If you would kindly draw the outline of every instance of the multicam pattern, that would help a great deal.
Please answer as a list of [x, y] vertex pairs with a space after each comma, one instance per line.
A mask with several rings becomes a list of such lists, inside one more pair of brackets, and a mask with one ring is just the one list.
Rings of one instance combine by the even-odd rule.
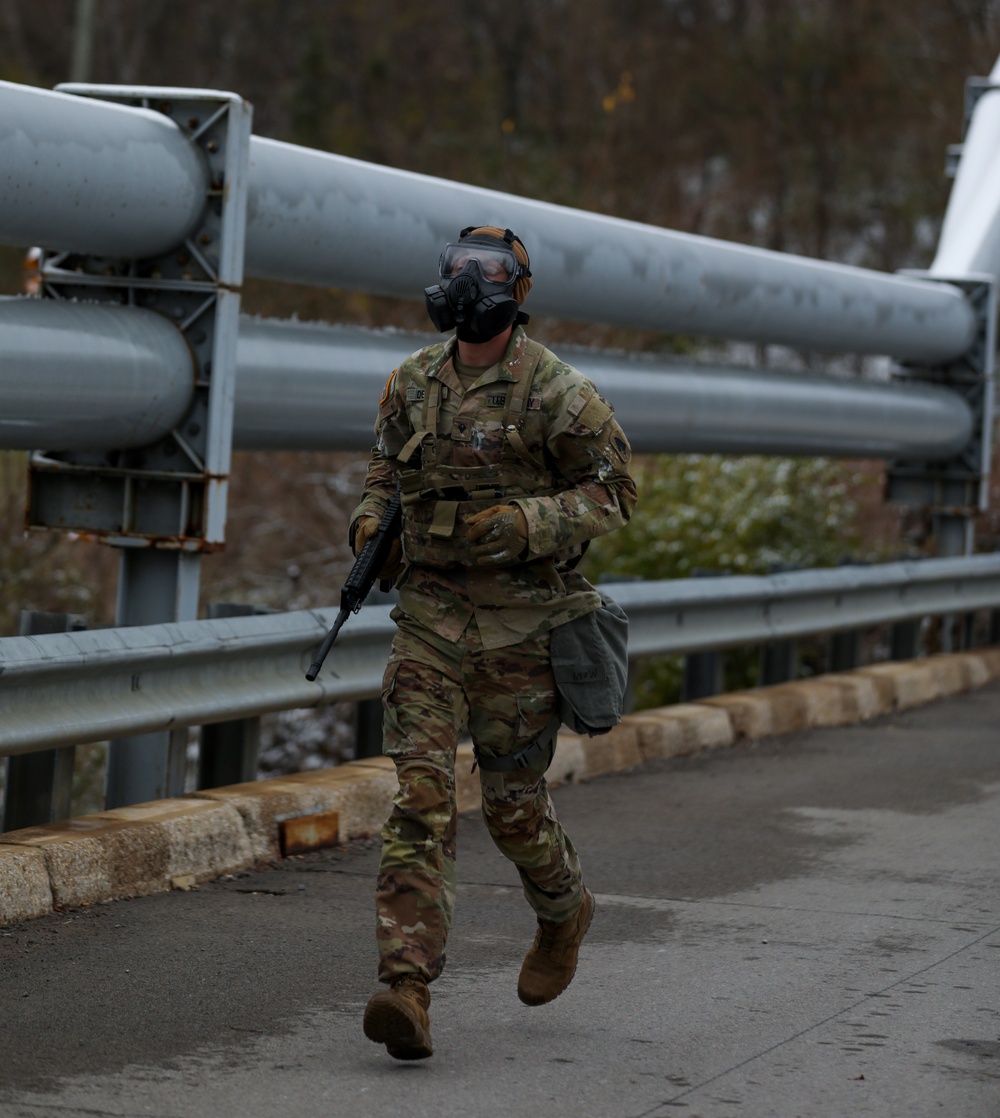
[[[486, 648], [496, 648], [537, 635], [599, 607], [598, 595], [567, 567], [587, 540], [624, 525], [634, 508], [637, 493], [629, 473], [630, 447], [610, 408], [586, 377], [544, 349], [533, 376], [521, 437], [526, 450], [555, 481], [551, 495], [517, 496], [529, 489], [532, 469], [521, 466], [523, 485], [506, 487], [506, 497], [524, 510], [530, 535], [527, 561], [514, 567], [472, 568], [460, 563], [464, 524], [455, 525], [456, 560], [450, 567], [408, 566], [398, 583], [404, 612], [456, 640], [474, 615]], [[376, 428], [377, 443], [370, 460], [364, 496], [352, 517], [381, 516], [402, 470], [397, 456], [422, 424], [429, 377], [440, 380], [442, 392], [434, 454], [439, 468], [461, 470], [500, 464], [506, 442], [502, 426], [507, 396], [518, 379], [529, 342], [522, 328], [516, 327], [503, 360], [465, 390], [452, 362], [455, 339], [420, 350], [402, 364], [387, 383]], [[413, 504], [404, 504], [404, 523], [413, 513]], [[477, 507], [498, 503], [493, 494]], [[436, 468], [434, 462], [424, 461], [424, 469]]]
[[[552, 628], [599, 608], [600, 596], [573, 567], [587, 540], [623, 525], [636, 503], [636, 490], [628, 470], [631, 450], [610, 408], [586, 377], [534, 343], [517, 326], [502, 361], [465, 388], [453, 364], [455, 339], [414, 353], [389, 379], [382, 398], [363, 499], [351, 518], [380, 517], [399, 480], [404, 485], [404, 570], [397, 582], [401, 601], [393, 615], [399, 625], [384, 682], [384, 752], [395, 760], [400, 788], [382, 833], [383, 847], [376, 896], [380, 980], [415, 972], [432, 981], [442, 970], [455, 899], [455, 757], [458, 739], [466, 724], [479, 752], [503, 757], [524, 748], [547, 726], [556, 704], [547, 637]], [[584, 895], [578, 856], [556, 817], [540, 766], [507, 774], [480, 771], [484, 819], [497, 846], [517, 868], [528, 902], [540, 918], [561, 923], [578, 910]], [[465, 537], [467, 517], [499, 501], [515, 503], [526, 513], [529, 549], [523, 562], [490, 568], [470, 566]], [[519, 393], [527, 400], [510, 435], [512, 402]], [[537, 359], [529, 390], [520, 381]]]
[[[384, 681], [384, 752], [395, 760], [400, 784], [391, 815], [382, 829], [383, 848], [376, 890], [376, 934], [380, 957], [379, 978], [386, 982], [398, 974], [417, 972], [430, 981], [439, 975], [445, 963], [445, 947], [455, 902], [455, 842], [456, 820], [454, 764], [459, 732], [466, 723], [481, 752], [503, 757], [524, 747], [545, 728], [554, 710], [555, 695], [546, 636], [500, 650], [484, 650], [473, 624], [457, 643], [440, 637], [401, 615]], [[577, 911], [584, 895], [577, 853], [558, 821], [540, 766], [507, 774], [480, 771], [484, 820], [497, 847], [517, 868], [529, 905], [543, 919], [560, 922]]]

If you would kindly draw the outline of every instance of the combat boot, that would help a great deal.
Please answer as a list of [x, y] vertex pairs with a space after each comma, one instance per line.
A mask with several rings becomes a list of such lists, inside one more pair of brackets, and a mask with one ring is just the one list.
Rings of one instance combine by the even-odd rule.
[[595, 904], [593, 895], [585, 888], [583, 902], [575, 914], [566, 921], [557, 923], [539, 918], [535, 939], [523, 962], [518, 983], [518, 996], [523, 1003], [533, 1006], [542, 1005], [554, 999], [568, 987], [576, 971], [580, 945], [593, 919]]
[[427, 983], [421, 975], [407, 974], [395, 978], [387, 991], [374, 994], [366, 1006], [363, 1022], [364, 1033], [372, 1041], [385, 1044], [388, 1054], [398, 1060], [415, 1060], [430, 1057], [433, 1052], [428, 1011], [430, 999]]

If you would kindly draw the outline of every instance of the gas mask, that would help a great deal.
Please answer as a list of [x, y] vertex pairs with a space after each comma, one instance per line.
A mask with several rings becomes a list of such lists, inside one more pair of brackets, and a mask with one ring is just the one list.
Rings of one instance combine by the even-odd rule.
[[505, 229], [503, 241], [485, 234], [469, 235], [473, 226], [461, 232], [459, 242], [447, 244], [440, 257], [439, 266], [440, 283], [425, 289], [426, 307], [434, 327], [443, 333], [455, 329], [459, 340], [476, 343], [484, 342], [498, 335], [515, 322], [528, 321], [512, 294], [518, 278], [530, 276], [530, 270], [517, 259], [513, 250], [514, 234]]

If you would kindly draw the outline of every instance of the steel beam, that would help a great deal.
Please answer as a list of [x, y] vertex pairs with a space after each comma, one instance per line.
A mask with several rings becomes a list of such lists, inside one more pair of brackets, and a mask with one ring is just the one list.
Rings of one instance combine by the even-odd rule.
[[[537, 284], [527, 309], [571, 320], [605, 322], [629, 327], [783, 344], [806, 349], [879, 353], [930, 363], [963, 354], [975, 335], [975, 320], [961, 292], [952, 287], [705, 238], [531, 200], [255, 137], [251, 143], [246, 274], [414, 298], [433, 280], [439, 248], [465, 224], [483, 222], [516, 228], [529, 249]], [[1, 83], [0, 104], [0, 242], [135, 258], [154, 254], [181, 241], [198, 219], [206, 180], [179, 127], [145, 109], [128, 109], [66, 94]]]
[[[369, 698], [378, 693], [393, 632], [389, 606], [367, 606], [344, 629], [317, 682], [308, 683], [303, 675], [337, 610], [330, 609], [0, 640], [0, 755], [15, 755], [64, 745], [261, 715], [272, 711]], [[913, 619], [932, 614], [963, 613], [1000, 606], [1000, 553], [970, 557], [794, 572], [764, 577], [726, 577], [611, 584], [606, 587], [630, 615], [629, 656], [691, 653]]]
[[947, 277], [980, 273], [990, 274], [1000, 284], [1000, 197], [995, 186], [1000, 176], [1000, 60], [986, 80], [974, 79], [976, 85], [967, 90], [976, 97], [961, 150], [961, 156], [945, 215], [936, 254], [930, 270], [932, 275]]
[[[612, 402], [637, 452], [698, 452], [824, 455], [843, 457], [948, 457], [966, 446], [973, 425], [969, 407], [957, 393], [930, 386], [864, 382], [642, 358], [560, 346], [560, 354], [590, 376]], [[111, 429], [120, 447], [142, 446], [168, 433], [193, 390], [191, 356], [179, 334], [157, 315], [135, 309], [75, 305], [24, 299], [0, 300], [0, 448], [27, 449], [40, 445], [67, 450], [100, 449]], [[238, 340], [234, 443], [237, 449], [367, 450], [371, 446], [376, 403], [388, 372], [409, 352], [432, 339], [424, 335], [242, 318]]]

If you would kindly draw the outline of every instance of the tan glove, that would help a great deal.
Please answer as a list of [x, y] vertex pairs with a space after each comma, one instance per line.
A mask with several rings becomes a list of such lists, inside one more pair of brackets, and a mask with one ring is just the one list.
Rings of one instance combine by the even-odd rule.
[[503, 566], [516, 564], [526, 551], [528, 542], [528, 524], [523, 512], [517, 505], [495, 505], [477, 513], [468, 519], [467, 539], [473, 546], [470, 551], [476, 566]]
[[[353, 552], [356, 558], [363, 550], [366, 543], [377, 533], [380, 522], [379, 518], [372, 516], [363, 516], [358, 519], [355, 529]], [[390, 581], [394, 580], [402, 567], [402, 552], [400, 540], [396, 539], [392, 543], [388, 557], [385, 563], [378, 573], [377, 579]]]
[[353, 551], [356, 558], [360, 555], [369, 539], [377, 532], [380, 521], [376, 516], [361, 516], [356, 523], [353, 544]]

